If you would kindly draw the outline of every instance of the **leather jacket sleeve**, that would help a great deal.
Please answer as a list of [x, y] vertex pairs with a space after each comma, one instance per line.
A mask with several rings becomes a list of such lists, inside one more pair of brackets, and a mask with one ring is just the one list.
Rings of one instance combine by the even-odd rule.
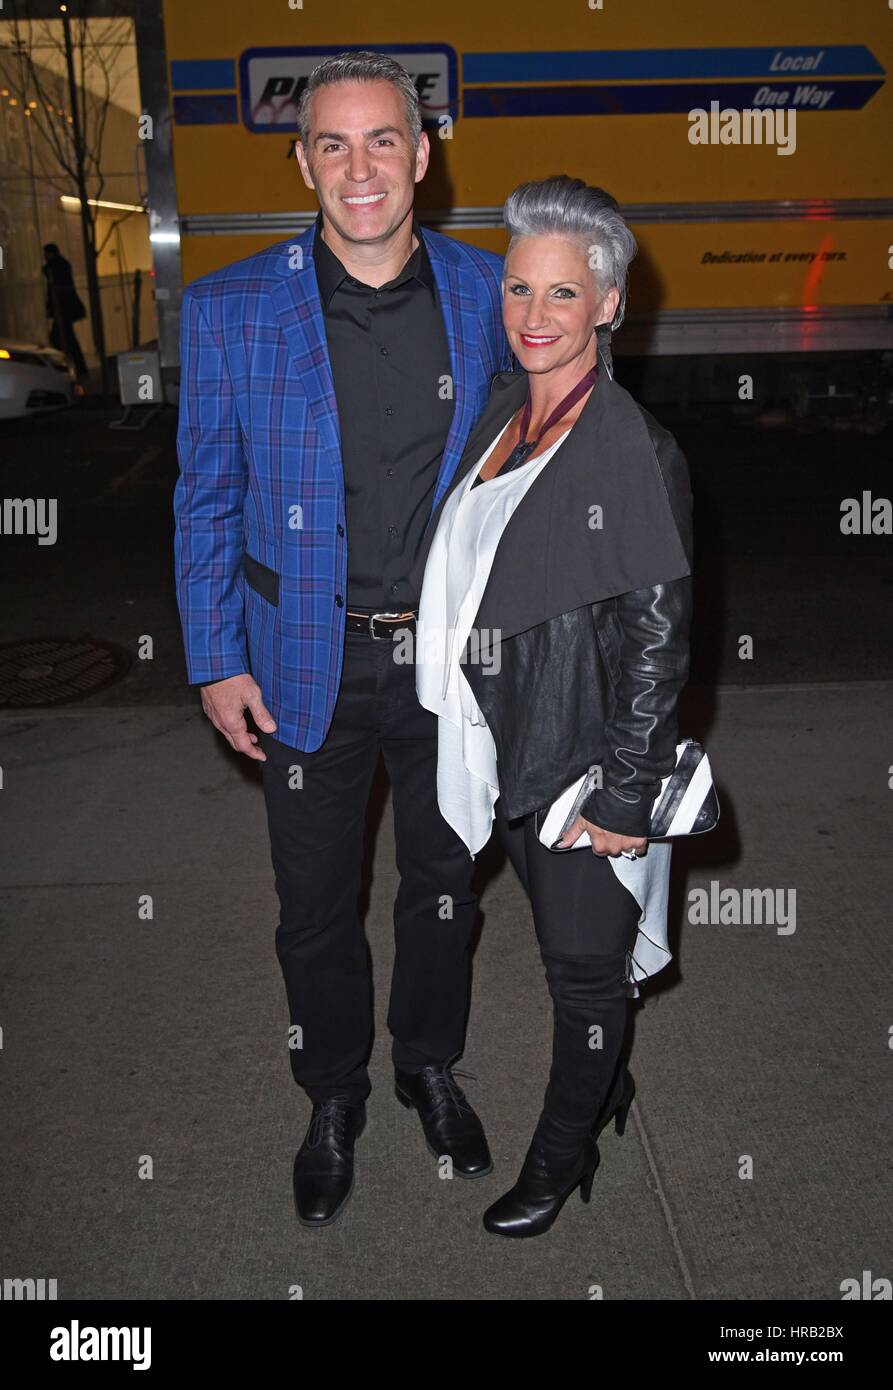
[[584, 802], [581, 811], [586, 820], [606, 830], [628, 836], [647, 836], [651, 809], [662, 779], [674, 769], [677, 737], [677, 701], [688, 675], [692, 593], [692, 578], [688, 577], [629, 593], [615, 599], [615, 706], [604, 728], [603, 784]]

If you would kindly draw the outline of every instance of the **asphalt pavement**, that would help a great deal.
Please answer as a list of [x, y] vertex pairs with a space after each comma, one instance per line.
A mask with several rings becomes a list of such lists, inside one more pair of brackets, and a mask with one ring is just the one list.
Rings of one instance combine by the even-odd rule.
[[[46, 422], [0, 436], [4, 497], [55, 488], [61, 500], [58, 545], [38, 548], [30, 537], [3, 537], [8, 600], [0, 614], [0, 643], [42, 633], [88, 634], [118, 643], [132, 656], [125, 680], [73, 706], [0, 712], [4, 867], [0, 943], [3, 1110], [0, 1275], [58, 1279], [59, 1298], [287, 1299], [414, 1300], [717, 1299], [840, 1299], [842, 1280], [891, 1275], [889, 1117], [891, 666], [889, 538], [841, 536], [838, 500], [867, 486], [882, 491], [888, 442], [702, 429], [685, 438], [701, 512], [697, 655], [679, 726], [706, 741], [718, 780], [723, 820], [714, 834], [675, 847], [671, 913], [674, 960], [631, 1007], [628, 1049], [638, 1092], [624, 1137], [606, 1131], [591, 1205], [570, 1201], [550, 1234], [531, 1242], [506, 1242], [483, 1232], [480, 1214], [514, 1180], [539, 1109], [548, 1068], [551, 1012], [525, 896], [494, 846], [480, 856], [481, 925], [463, 1070], [495, 1155], [494, 1173], [475, 1182], [441, 1178], [416, 1120], [392, 1095], [386, 1018], [396, 872], [388, 790], [381, 781], [370, 820], [364, 919], [375, 968], [377, 1026], [368, 1127], [358, 1146], [356, 1191], [338, 1224], [320, 1232], [297, 1227], [291, 1200], [291, 1163], [310, 1111], [288, 1068], [286, 1003], [273, 943], [277, 910], [258, 770], [221, 744], [185, 683], [169, 574], [173, 415], [165, 411], [142, 435], [122, 441], [101, 418]], [[697, 920], [698, 893], [731, 906], [708, 924]], [[773, 920], [746, 921], [756, 895]], [[139, 660], [138, 638], [153, 636], [153, 659]], [[754, 637], [754, 658], [741, 660], [741, 635]]]

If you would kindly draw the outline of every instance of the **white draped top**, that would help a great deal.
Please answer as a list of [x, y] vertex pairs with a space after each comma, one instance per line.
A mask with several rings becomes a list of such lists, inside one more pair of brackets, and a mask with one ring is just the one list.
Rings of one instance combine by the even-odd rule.
[[[494, 740], [459, 664], [480, 605], [500, 539], [517, 505], [571, 431], [565, 431], [547, 450], [518, 467], [476, 487], [472, 485], [507, 427], [508, 421], [481, 457], [447, 499], [429, 550], [420, 600], [415, 643], [416, 687], [420, 703], [438, 716], [437, 792], [440, 812], [475, 856], [490, 838], [499, 790]], [[611, 867], [640, 904], [642, 915], [628, 971], [631, 994], [639, 994], [635, 983], [655, 973], [672, 958], [667, 945], [666, 913], [671, 845], [657, 841], [637, 860], [609, 856]], [[499, 657], [498, 634], [477, 632], [470, 647], [471, 658], [486, 666]], [[642, 930], [647, 918], [648, 934]]]

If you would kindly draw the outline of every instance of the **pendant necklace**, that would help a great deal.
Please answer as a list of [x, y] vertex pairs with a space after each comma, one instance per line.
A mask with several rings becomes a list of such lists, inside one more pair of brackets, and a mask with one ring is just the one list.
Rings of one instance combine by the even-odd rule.
[[579, 399], [595, 384], [598, 369], [596, 364], [561, 401], [545, 422], [537, 437], [532, 441], [526, 439], [532, 412], [532, 404], [529, 392], [526, 400], [520, 423], [520, 439], [499, 470], [500, 475], [524, 464], [535, 450], [548, 430], [562, 419]]

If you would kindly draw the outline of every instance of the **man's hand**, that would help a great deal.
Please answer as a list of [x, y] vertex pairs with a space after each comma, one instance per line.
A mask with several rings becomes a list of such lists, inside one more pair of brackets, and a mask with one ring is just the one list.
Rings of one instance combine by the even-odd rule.
[[265, 733], [273, 733], [278, 726], [264, 705], [260, 688], [251, 676], [245, 673], [203, 686], [201, 690], [202, 705], [205, 713], [212, 723], [227, 739], [234, 749], [255, 760], [266, 761], [266, 755], [257, 746], [257, 736], [249, 731], [243, 712], [249, 709], [257, 726]]
[[588, 832], [590, 837], [592, 852], [599, 857], [619, 855], [622, 851], [634, 849], [638, 851], [644, 850], [648, 842], [646, 838], [625, 836], [605, 830], [585, 820], [579, 815], [567, 832], [557, 843], [560, 848], [570, 848], [584, 832]]

